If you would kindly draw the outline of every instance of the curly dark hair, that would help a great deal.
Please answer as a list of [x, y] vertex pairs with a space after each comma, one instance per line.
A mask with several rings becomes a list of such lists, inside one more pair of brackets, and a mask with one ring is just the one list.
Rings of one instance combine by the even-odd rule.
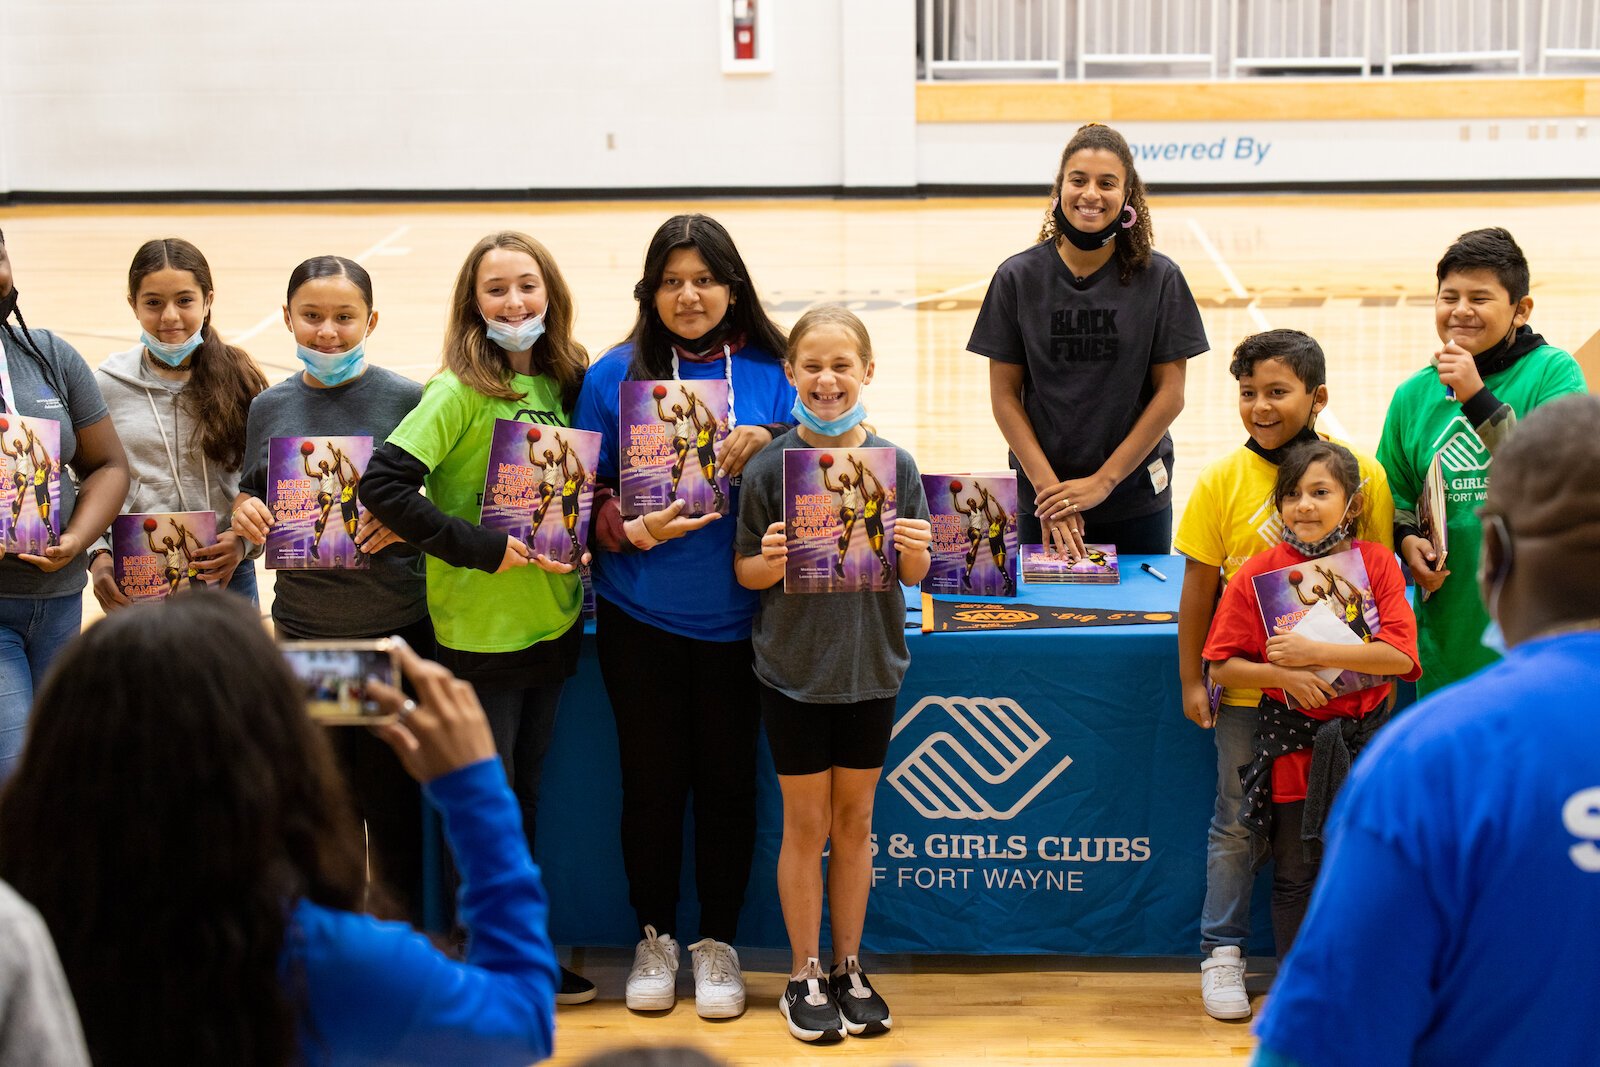
[[[1119, 267], [1119, 279], [1123, 285], [1148, 265], [1153, 245], [1153, 228], [1144, 185], [1136, 170], [1132, 153], [1125, 139], [1114, 129], [1099, 123], [1089, 123], [1079, 128], [1063, 150], [1051, 190], [1052, 201], [1059, 199], [1069, 159], [1080, 150], [1106, 150], [1117, 156], [1125, 171], [1126, 205], [1132, 206], [1137, 215], [1134, 225], [1125, 231], [1121, 231], [1113, 244]], [[1047, 206], [1036, 244], [1054, 240], [1060, 235], [1051, 209]]]
[[156, 609], [126, 609], [96, 624], [61, 653], [38, 693], [24, 755], [0, 798], [0, 874], [42, 913], [58, 948], [94, 1062], [101, 1064], [198, 1063], [281, 1065], [296, 1059], [303, 977], [279, 972], [290, 911], [300, 899], [351, 911], [359, 909], [365, 872], [349, 802], [321, 729], [306, 714], [295, 678], [246, 602], [224, 593], [195, 593]]

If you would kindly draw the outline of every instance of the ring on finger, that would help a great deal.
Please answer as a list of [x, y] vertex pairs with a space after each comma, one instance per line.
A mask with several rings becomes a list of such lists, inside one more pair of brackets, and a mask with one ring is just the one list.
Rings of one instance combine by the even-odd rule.
[[403, 721], [418, 708], [415, 701], [407, 698], [402, 705], [398, 714], [398, 720]]

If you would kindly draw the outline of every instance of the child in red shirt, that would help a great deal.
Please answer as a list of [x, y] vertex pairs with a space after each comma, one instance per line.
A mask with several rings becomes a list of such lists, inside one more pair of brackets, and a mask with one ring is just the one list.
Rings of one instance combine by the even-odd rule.
[[[1247, 800], [1240, 820], [1269, 839], [1275, 870], [1272, 898], [1274, 935], [1279, 958], [1286, 956], [1303, 919], [1319, 866], [1322, 821], [1351, 759], [1386, 718], [1392, 682], [1341, 695], [1314, 671], [1335, 668], [1413, 680], [1420, 676], [1415, 621], [1397, 562], [1387, 547], [1357, 539], [1363, 502], [1358, 463], [1348, 449], [1324, 440], [1297, 447], [1281, 464], [1273, 496], [1285, 526], [1281, 543], [1245, 562], [1222, 594], [1203, 652], [1217, 684], [1263, 690], [1252, 763], [1241, 769]], [[1351, 609], [1346, 613], [1363, 644], [1318, 642], [1293, 631], [1268, 635], [1252, 579], [1258, 575], [1351, 549], [1360, 552], [1371, 590], [1349, 590], [1331, 581], [1320, 581], [1318, 592]], [[1360, 600], [1365, 594], [1374, 598], [1380, 624], [1377, 634], [1365, 633]], [[1299, 707], [1287, 707], [1286, 693]]]

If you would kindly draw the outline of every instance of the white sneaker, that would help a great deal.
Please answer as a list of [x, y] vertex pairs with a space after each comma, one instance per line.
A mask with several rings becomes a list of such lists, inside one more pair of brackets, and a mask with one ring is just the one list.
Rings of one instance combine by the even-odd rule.
[[714, 1019], [737, 1017], [745, 1011], [745, 987], [737, 952], [731, 945], [706, 937], [689, 947], [692, 954], [697, 1013], [703, 1018]]
[[1244, 983], [1245, 965], [1239, 946], [1219, 946], [1213, 950], [1211, 957], [1202, 963], [1202, 998], [1206, 1012], [1214, 1018], [1221, 1020], [1238, 1020], [1250, 1018], [1252, 1011]]
[[625, 1001], [627, 1008], [638, 1011], [670, 1010], [675, 1004], [676, 990], [676, 975], [679, 965], [679, 945], [669, 934], [658, 934], [653, 926], [645, 926], [645, 937], [637, 944], [634, 962], [626, 982]]

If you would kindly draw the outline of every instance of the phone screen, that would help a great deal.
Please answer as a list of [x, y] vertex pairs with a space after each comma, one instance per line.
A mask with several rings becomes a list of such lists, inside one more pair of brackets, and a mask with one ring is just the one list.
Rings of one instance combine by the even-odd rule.
[[374, 724], [393, 720], [370, 694], [370, 682], [376, 680], [398, 688], [396, 664], [387, 641], [285, 643], [282, 647], [285, 657], [302, 687], [307, 710], [313, 717], [331, 724]]

